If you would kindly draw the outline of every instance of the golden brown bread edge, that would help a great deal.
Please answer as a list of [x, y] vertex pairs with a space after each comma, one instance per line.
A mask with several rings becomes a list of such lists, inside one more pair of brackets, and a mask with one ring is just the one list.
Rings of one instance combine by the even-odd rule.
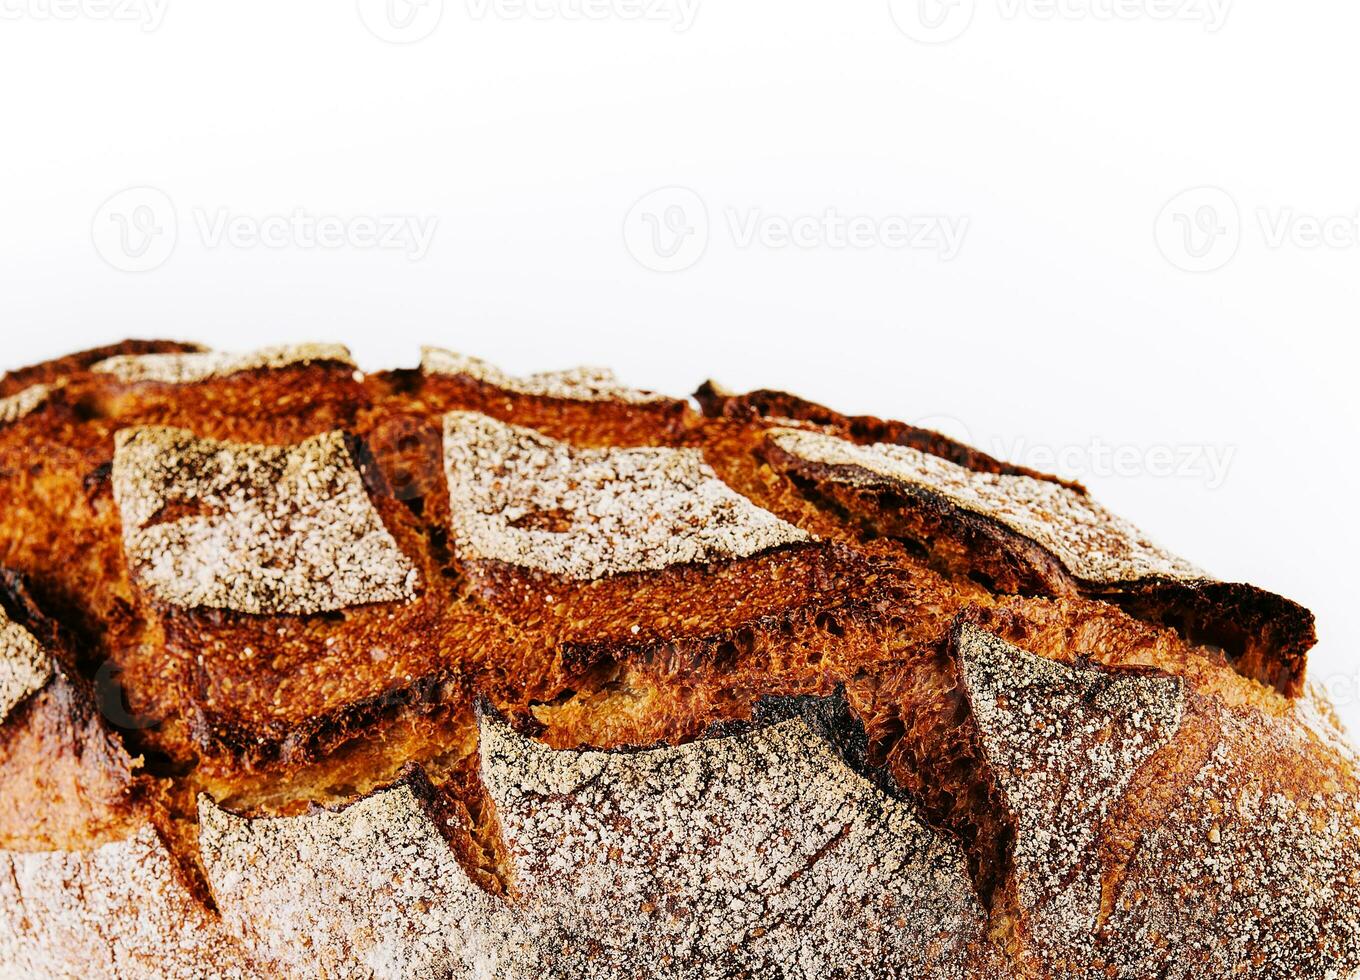
[[[139, 342], [16, 372], [0, 382], [10, 399], [44, 386], [0, 427], [0, 502], [7, 613], [58, 662], [50, 682], [6, 718], [0, 736], [8, 878], [0, 958], [41, 975], [386, 975], [961, 976], [1328, 975], [1360, 966], [1355, 760], [1304, 679], [1312, 616], [1286, 599], [1200, 576], [1092, 583], [1002, 517], [901, 477], [902, 458], [875, 470], [799, 457], [778, 434], [791, 428], [865, 447], [903, 446], [977, 474], [1032, 480], [1080, 497], [1080, 487], [1007, 465], [905, 424], [844, 416], [781, 393], [697, 393], [703, 411], [576, 376], [513, 380], [469, 358], [427, 356], [424, 370], [362, 375], [342, 356], [205, 361], [170, 382], [137, 358], [188, 346]], [[130, 572], [113, 464], [118, 431], [167, 425], [231, 444], [289, 445], [339, 430], [365, 496], [420, 583], [411, 599], [299, 614], [182, 607], [159, 598]], [[722, 487], [805, 537], [751, 553], [577, 579], [480, 553], [479, 519], [450, 496], [447, 413], [475, 413], [564, 444], [553, 463], [584, 479], [624, 472], [702, 497], [715, 487], [652, 471], [652, 458], [608, 450], [641, 446], [697, 452]], [[516, 502], [501, 537], [594, 544], [581, 511]], [[155, 515], [151, 527], [215, 515], [178, 504]], [[131, 935], [119, 919], [135, 907], [155, 925]], [[375, 874], [410, 878], [405, 891], [372, 886]], [[1221, 878], [1235, 860], [1252, 887]], [[1101, 764], [1073, 768], [1064, 745]], [[800, 705], [772, 722], [764, 705]], [[742, 532], [754, 517], [727, 500]], [[490, 426], [512, 448], [524, 435]], [[1197, 837], [1176, 830], [1214, 819]]]

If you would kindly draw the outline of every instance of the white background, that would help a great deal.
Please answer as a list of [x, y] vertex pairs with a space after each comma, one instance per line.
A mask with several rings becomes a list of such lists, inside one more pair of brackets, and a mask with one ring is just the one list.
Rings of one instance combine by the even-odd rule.
[[[404, 1], [0, 0], [0, 368], [130, 336], [189, 338], [232, 349], [297, 338], [344, 340], [368, 368], [414, 364], [421, 341], [450, 346], [519, 370], [604, 362], [636, 385], [682, 394], [710, 375], [732, 388], [783, 387], [842, 409], [930, 422], [993, 453], [1075, 476], [1162, 542], [1224, 578], [1249, 580], [1298, 599], [1318, 612], [1322, 637], [1313, 674], [1330, 685], [1353, 726], [1360, 724], [1360, 626], [1354, 607], [1357, 398], [1355, 393], [1360, 145], [1355, 121], [1360, 7], [1336, 2], [1226, 4], [1226, 0], [973, 0], [840, 3], [774, 0], [432, 0], [412, 9]], [[394, 219], [435, 231], [422, 251], [401, 223], [397, 249], [378, 247], [369, 234]], [[307, 225], [331, 222], [336, 241], [318, 246]], [[943, 228], [965, 229], [960, 248], [939, 249]], [[836, 225], [856, 218], [854, 244]]]

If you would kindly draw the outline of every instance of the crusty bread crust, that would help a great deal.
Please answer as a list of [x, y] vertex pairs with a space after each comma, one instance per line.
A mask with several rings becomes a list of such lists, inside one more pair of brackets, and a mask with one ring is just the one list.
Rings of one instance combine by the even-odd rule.
[[1360, 764], [1306, 673], [1312, 614], [1255, 586], [1217, 581], [1096, 504], [1079, 485], [1017, 467], [905, 423], [845, 416], [779, 392], [726, 393], [710, 383], [688, 402], [630, 388], [599, 368], [514, 377], [472, 357], [427, 348], [419, 369], [365, 375], [333, 344], [224, 355], [166, 342], [131, 342], [6, 375], [0, 389], [0, 975], [111, 977], [193, 976], [708, 977], [1337, 977], [1360, 968]]

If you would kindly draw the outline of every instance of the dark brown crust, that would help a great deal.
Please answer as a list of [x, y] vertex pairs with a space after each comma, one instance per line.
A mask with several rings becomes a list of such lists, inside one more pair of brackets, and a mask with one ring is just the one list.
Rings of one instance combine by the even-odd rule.
[[0, 835], [10, 850], [80, 849], [124, 837], [142, 815], [149, 785], [134, 776], [134, 763], [117, 737], [103, 724], [90, 683], [71, 674], [74, 655], [60, 626], [41, 614], [19, 576], [0, 569], [0, 602], [9, 618], [33, 634], [56, 661], [51, 681], [15, 709], [0, 728]]
[[1070, 573], [1051, 551], [993, 519], [968, 511], [925, 487], [907, 486], [855, 467], [852, 481], [839, 472], [845, 468], [803, 460], [771, 442], [766, 451], [772, 463], [855, 522], [863, 535], [909, 540], [924, 548], [934, 566], [949, 574], [970, 576], [996, 592], [1059, 597], [1081, 595], [1116, 603], [1137, 617], [1174, 627], [1193, 642], [1222, 645], [1243, 675], [1273, 686], [1290, 697], [1301, 693], [1308, 651], [1317, 643], [1313, 614], [1294, 602], [1251, 585], [1202, 580], [1178, 581], [1154, 579], [1109, 585], [1085, 581]]
[[787, 419], [811, 423], [858, 444], [885, 443], [912, 447], [976, 471], [1012, 475], [1023, 475], [1058, 483], [1084, 493], [1084, 488], [1078, 483], [999, 460], [937, 432], [898, 421], [886, 420], [871, 416], [847, 416], [821, 405], [778, 390], [762, 389], [743, 394], [722, 391], [713, 381], [707, 381], [693, 394], [707, 417], [713, 418], [724, 417], [744, 421]]
[[82, 371], [103, 360], [116, 356], [199, 351], [204, 348], [196, 344], [167, 341], [126, 340], [118, 343], [82, 351], [38, 364], [10, 371], [0, 375], [0, 397], [10, 396], [30, 386], [41, 383], [47, 384], [61, 380]]
[[[673, 399], [639, 403], [573, 401], [559, 398], [508, 393], [487, 383], [467, 376], [428, 375], [418, 379], [418, 395], [423, 407], [434, 415], [457, 409], [480, 412], [579, 445], [664, 445], [672, 443], [690, 420], [692, 413], [685, 401]], [[390, 376], [396, 386], [411, 385], [412, 379], [404, 372], [393, 372]]]
[[1291, 697], [1302, 694], [1309, 651], [1317, 644], [1314, 614], [1297, 603], [1249, 584], [1203, 581], [1191, 583], [1160, 582], [1132, 583], [1115, 591], [1091, 592], [1139, 618], [1172, 626], [1194, 643], [1219, 646], [1230, 652], [1235, 666], [1242, 674], [1272, 686]]
[[202, 438], [285, 444], [335, 429], [352, 430], [360, 413], [370, 405], [367, 391], [350, 366], [332, 362], [315, 362], [269, 370], [253, 370], [191, 384], [173, 384], [149, 381], [124, 383], [110, 376], [88, 376], [73, 386], [91, 411], [106, 419], [117, 419], [119, 429], [130, 424], [186, 427]]

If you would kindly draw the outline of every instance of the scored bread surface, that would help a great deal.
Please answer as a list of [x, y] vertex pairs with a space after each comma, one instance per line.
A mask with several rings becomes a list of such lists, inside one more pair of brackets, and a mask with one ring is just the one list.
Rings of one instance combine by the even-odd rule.
[[602, 368], [513, 376], [473, 357], [426, 347], [418, 369], [361, 374], [345, 348], [314, 343], [234, 355], [165, 342], [126, 342], [0, 377], [0, 977], [893, 978], [1345, 978], [1360, 970], [1360, 761], [1305, 667], [1315, 635], [1308, 610], [1254, 585], [1218, 581], [1098, 505], [1079, 485], [1001, 462], [925, 429], [833, 411], [779, 392], [730, 393], [707, 383], [690, 402], [628, 387]]
[[[142, 588], [160, 601], [185, 608], [222, 608], [254, 613], [275, 612], [307, 614], [360, 604], [408, 599], [414, 595], [416, 572], [385, 528], [364, 489], [341, 433], [331, 432], [288, 447], [248, 446], [195, 438], [189, 430], [140, 426], [118, 432], [111, 481], [123, 528], [125, 551]], [[178, 504], [204, 512], [166, 521], [166, 512]]]
[[14, 707], [44, 686], [52, 674], [52, 660], [32, 635], [21, 626], [11, 621], [4, 610], [0, 608], [0, 722], [4, 721]]
[[[660, 448], [578, 450], [525, 429], [508, 426], [479, 413], [452, 412], [444, 418], [444, 458], [454, 542], [462, 554], [581, 579], [662, 569], [675, 565], [739, 558], [808, 539], [808, 534], [756, 506], [721, 482], [697, 450]], [[525, 519], [541, 514], [551, 515], [547, 526], [521, 526]]]
[[967, 510], [999, 522], [1048, 549], [1075, 575], [1093, 582], [1117, 582], [1149, 578], [1194, 579], [1205, 577], [1201, 571], [1144, 539], [1131, 525], [1108, 512], [1082, 493], [1056, 483], [1022, 475], [979, 473], [908, 446], [883, 445], [861, 446], [821, 433], [794, 430], [774, 431], [770, 439], [783, 450], [810, 463], [870, 471], [889, 480], [934, 491]]

